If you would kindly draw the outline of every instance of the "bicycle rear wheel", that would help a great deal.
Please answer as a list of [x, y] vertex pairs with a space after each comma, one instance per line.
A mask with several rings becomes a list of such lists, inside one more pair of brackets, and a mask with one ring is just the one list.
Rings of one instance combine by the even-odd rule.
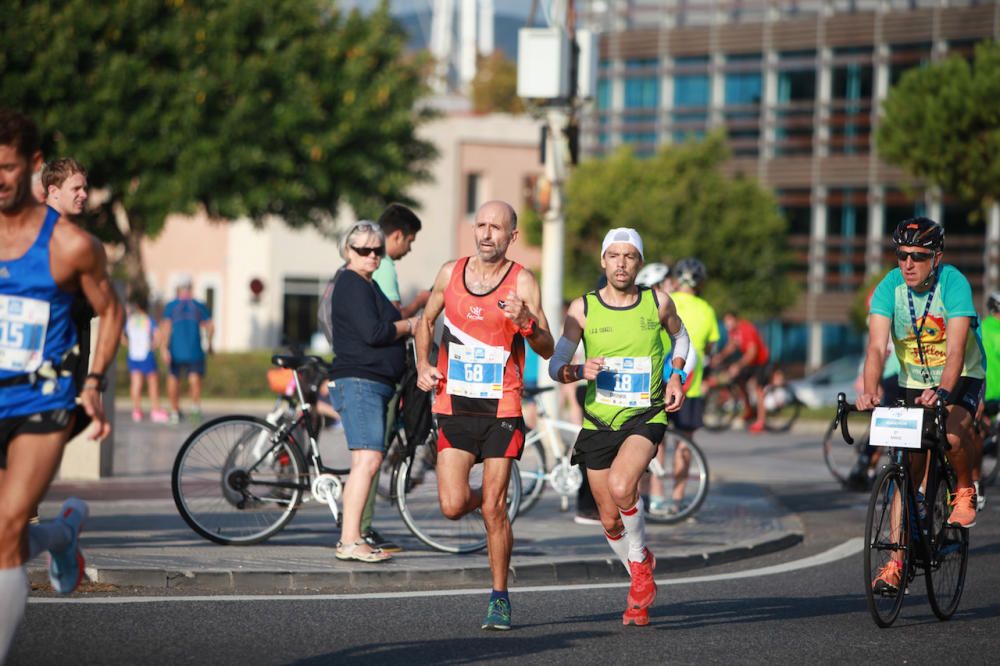
[[[449, 520], [441, 512], [438, 494], [438, 479], [436, 470], [437, 452], [433, 445], [419, 447], [411, 463], [406, 459], [401, 460], [395, 473], [396, 483], [396, 503], [403, 521], [414, 535], [424, 543], [439, 551], [453, 553], [469, 553], [479, 551], [486, 547], [486, 533], [481, 514], [475, 511], [456, 520]], [[508, 518], [513, 522], [519, 509], [521, 498], [521, 479], [516, 461], [512, 464], [511, 477], [508, 487]], [[469, 479], [470, 486], [474, 489], [481, 489], [483, 464], [479, 463], [472, 468]]]
[[394, 489], [393, 480], [393, 472], [399, 462], [406, 454], [405, 436], [400, 429], [393, 433], [382, 461], [378, 475], [377, 492], [378, 496], [391, 501]]
[[175, 460], [172, 473], [172, 491], [175, 504], [181, 516], [194, 531], [206, 539], [225, 545], [247, 545], [261, 542], [278, 532], [291, 520], [300, 504], [308, 475], [299, 448], [291, 438], [275, 440], [276, 427], [261, 419], [248, 416], [227, 416], [207, 422], [192, 433], [182, 445]]
[[[866, 541], [864, 545], [864, 567], [866, 599], [871, 616], [879, 627], [888, 627], [894, 622], [900, 611], [913, 564], [910, 550], [912, 515], [906, 500], [908, 491], [903, 470], [895, 466], [889, 466], [880, 474], [873, 488], [866, 517]], [[888, 566], [895, 555], [902, 566], [897, 590], [875, 591], [874, 582], [884, 568]]]
[[772, 384], [766, 386], [764, 390], [765, 414], [765, 429], [771, 432], [785, 432], [789, 430], [798, 418], [802, 405], [790, 385], [784, 384], [778, 385]]
[[741, 403], [734, 390], [726, 385], [709, 388], [705, 395], [705, 406], [703, 418], [704, 429], [714, 432], [722, 431], [730, 428], [741, 408]]
[[541, 440], [541, 433], [535, 430], [527, 433], [521, 458], [517, 463], [522, 491], [519, 514], [523, 514], [530, 510], [538, 501], [541, 497], [547, 482], [546, 476], [548, 468], [545, 450]]
[[707, 461], [703, 453], [693, 440], [682, 434], [668, 429], [665, 438], [664, 446], [674, 445], [666, 450], [668, 465], [661, 465], [654, 461], [650, 467], [650, 472], [657, 475], [662, 482], [665, 496], [670, 495], [673, 500], [664, 510], [647, 510], [646, 520], [652, 523], [671, 524], [683, 521], [691, 517], [699, 510], [707, 495], [709, 487], [709, 473]]
[[932, 611], [941, 620], [948, 620], [957, 609], [963, 592], [968, 558], [968, 529], [949, 527], [946, 523], [951, 507], [947, 484], [939, 480], [933, 502], [927, 507], [930, 538], [931, 557], [925, 572], [928, 598]]
[[[851, 473], [858, 461], [858, 457], [865, 449], [869, 440], [868, 435], [868, 430], [870, 426], [870, 414], [866, 412], [849, 412], [844, 418], [848, 419], [849, 432], [855, 437], [855, 443], [849, 446], [844, 440], [839, 428], [834, 428], [832, 423], [827, 429], [822, 442], [822, 450], [824, 462], [835, 480], [846, 486], [851, 481], [850, 477]], [[867, 470], [859, 470], [864, 471], [867, 478]]]

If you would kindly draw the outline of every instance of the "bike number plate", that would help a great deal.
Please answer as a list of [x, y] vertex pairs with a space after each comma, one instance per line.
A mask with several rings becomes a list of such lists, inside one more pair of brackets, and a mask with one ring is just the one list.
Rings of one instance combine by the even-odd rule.
[[0, 370], [15, 372], [33, 372], [41, 366], [48, 323], [50, 306], [48, 302], [36, 299], [4, 295], [0, 295]]
[[503, 347], [475, 346], [450, 343], [449, 348], [447, 387], [447, 393], [451, 395], [485, 399], [500, 399], [502, 395], [503, 372], [505, 360], [505, 351]]
[[924, 412], [923, 408], [878, 407], [873, 410], [870, 432], [870, 442], [871, 446], [917, 449], [921, 449], [921, 441]]
[[596, 403], [625, 407], [647, 407], [651, 405], [650, 395], [651, 375], [651, 357], [604, 357], [604, 367], [596, 378]]

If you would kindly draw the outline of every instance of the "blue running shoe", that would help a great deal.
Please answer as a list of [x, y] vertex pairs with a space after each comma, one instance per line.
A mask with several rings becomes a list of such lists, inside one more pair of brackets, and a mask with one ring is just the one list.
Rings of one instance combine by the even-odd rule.
[[486, 618], [481, 628], [485, 630], [496, 630], [503, 631], [511, 629], [511, 607], [509, 601], [503, 598], [498, 598], [492, 600], [489, 604]]
[[49, 579], [55, 591], [61, 594], [70, 594], [77, 588], [83, 577], [84, 571], [84, 559], [79, 547], [79, 535], [83, 525], [89, 515], [89, 507], [83, 500], [74, 497], [66, 500], [62, 506], [60, 517], [56, 520], [61, 520], [69, 526], [72, 532], [72, 537], [67, 547], [59, 551], [49, 551], [50, 558], [49, 565]]

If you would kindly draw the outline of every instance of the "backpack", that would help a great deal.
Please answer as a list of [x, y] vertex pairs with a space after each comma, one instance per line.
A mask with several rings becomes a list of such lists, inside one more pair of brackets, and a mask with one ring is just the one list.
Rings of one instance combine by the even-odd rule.
[[412, 350], [408, 350], [406, 368], [400, 383], [401, 387], [399, 399], [399, 413], [403, 424], [407, 443], [408, 455], [412, 456], [417, 446], [424, 443], [427, 439], [432, 429], [431, 394], [420, 389], [417, 385], [417, 368]]
[[345, 269], [345, 266], [341, 266], [329, 281], [320, 299], [317, 313], [317, 317], [320, 328], [333, 350], [332, 309], [332, 297], [335, 285], [340, 276]]

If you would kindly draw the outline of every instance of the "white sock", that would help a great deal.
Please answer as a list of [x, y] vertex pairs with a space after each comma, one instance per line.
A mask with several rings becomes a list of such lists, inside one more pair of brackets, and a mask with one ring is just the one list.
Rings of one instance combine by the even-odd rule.
[[0, 597], [3, 601], [0, 605], [0, 664], [5, 663], [13, 639], [24, 613], [29, 589], [28, 580], [24, 566], [10, 569], [0, 569]]
[[29, 526], [28, 530], [29, 544], [29, 561], [44, 552], [53, 550], [57, 551], [65, 549], [71, 542], [73, 535], [73, 531], [69, 524], [60, 519], [56, 519]]
[[628, 560], [634, 562], [642, 562], [645, 557], [645, 536], [643, 502], [641, 496], [632, 508], [624, 510], [619, 510], [625, 529], [624, 533], [628, 544]]
[[620, 534], [616, 536], [611, 536], [605, 531], [605, 536], [608, 543], [611, 548], [621, 561], [623, 565], [628, 571], [628, 541], [624, 531]]

